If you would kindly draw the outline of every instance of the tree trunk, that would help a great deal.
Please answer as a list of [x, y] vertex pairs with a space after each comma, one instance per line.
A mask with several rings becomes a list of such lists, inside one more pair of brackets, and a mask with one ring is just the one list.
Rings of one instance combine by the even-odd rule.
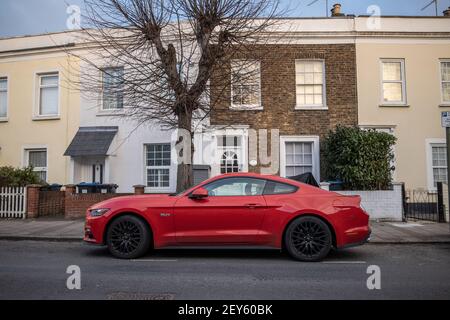
[[[178, 131], [177, 144], [181, 146], [185, 146], [190, 148], [190, 157], [187, 159], [189, 163], [178, 163], [177, 174], [177, 192], [181, 192], [186, 190], [193, 186], [193, 157], [194, 149], [193, 145], [192, 122], [192, 114], [188, 112], [181, 112], [178, 116], [178, 128], [186, 130], [189, 134], [189, 137], [187, 143], [184, 140], [186, 137]], [[184, 153], [189, 151], [185, 150], [185, 147], [182, 147], [179, 151], [180, 156], [184, 155]]]

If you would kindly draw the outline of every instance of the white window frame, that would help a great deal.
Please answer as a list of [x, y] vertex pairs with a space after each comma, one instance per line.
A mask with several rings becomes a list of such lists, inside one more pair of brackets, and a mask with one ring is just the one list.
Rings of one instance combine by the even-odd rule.
[[320, 140], [319, 136], [280, 136], [280, 177], [286, 177], [286, 142], [300, 142], [312, 143], [312, 154], [313, 158], [312, 162], [313, 166], [312, 174], [317, 181], [320, 182]]
[[450, 83], [450, 81], [443, 81], [442, 78], [443, 73], [442, 72], [442, 64], [445, 63], [450, 63], [450, 59], [439, 59], [439, 78], [441, 97], [441, 106], [450, 106], [450, 100], [445, 102], [444, 97], [443, 84], [446, 83]]
[[0, 80], [6, 80], [6, 91], [2, 90], [5, 92], [6, 92], [6, 115], [2, 117], [1, 115], [0, 117], [0, 122], [7, 122], [9, 118], [9, 106], [10, 88], [10, 80], [8, 75], [0, 74]]
[[30, 165], [29, 160], [29, 155], [30, 151], [45, 151], [46, 153], [46, 167], [35, 167], [34, 166], [33, 171], [38, 172], [45, 171], [46, 173], [46, 182], [50, 181], [49, 180], [49, 154], [47, 146], [41, 145], [30, 146], [32, 145], [28, 146], [24, 146], [23, 149], [23, 161], [22, 165], [23, 167], [27, 167]]
[[[435, 192], [438, 190], [437, 189], [434, 185], [433, 164], [432, 159], [432, 147], [435, 146], [446, 146], [446, 142], [445, 139], [437, 138], [429, 138], [431, 139], [426, 139], [426, 161], [427, 169], [426, 167], [427, 176], [427, 180], [428, 190], [431, 192]], [[448, 164], [447, 166], [447, 171], [448, 169]]]
[[[328, 110], [326, 92], [327, 88], [326, 83], [326, 67], [325, 60], [323, 59], [296, 59], [294, 63], [295, 63], [294, 67], [295, 73], [295, 97], [296, 101], [295, 110]], [[303, 105], [299, 104], [298, 105], [297, 96], [297, 82], [296, 78], [297, 72], [297, 62], [322, 62], [322, 104]]]
[[102, 68], [101, 69], [101, 75], [100, 73], [102, 88], [101, 87], [100, 104], [100, 112], [103, 114], [113, 114], [122, 113], [125, 106], [124, 105], [124, 100], [122, 96], [122, 107], [120, 108], [104, 108], [104, 87], [105, 81], [104, 83], [105, 70], [110, 69], [122, 69], [123, 74], [121, 75], [125, 78], [125, 67], [123, 66], [106, 66]]
[[[262, 98], [261, 75], [261, 61], [259, 60], [247, 59], [234, 59], [230, 61], [230, 74], [231, 88], [230, 105], [230, 109], [237, 110], [263, 110], [262, 102]], [[258, 87], [259, 92], [258, 97], [259, 103], [255, 104], [234, 104], [233, 101], [234, 92], [233, 91], [234, 84], [233, 77], [233, 62], [235, 62], [236, 61], [243, 61], [247, 62], [251, 64], [255, 63], [257, 64], [259, 68], [258, 79]]]
[[249, 125], [237, 125], [230, 128], [223, 128], [223, 126], [211, 126], [210, 129], [212, 130], [211, 141], [211, 153], [212, 159], [211, 176], [220, 175], [220, 160], [222, 156], [222, 148], [218, 147], [218, 137], [223, 136], [241, 136], [241, 143], [242, 141], [241, 150], [241, 157], [242, 155], [241, 164], [242, 169], [241, 172], [248, 172], [248, 154], [249, 150], [248, 141], [248, 133]]
[[[145, 143], [144, 146], [144, 180], [145, 190], [149, 192], [170, 192], [172, 187], [172, 177], [173, 173], [172, 160], [174, 155], [172, 146], [171, 142], [154, 142], [150, 143]], [[170, 147], [170, 161], [171, 159], [170, 165], [158, 166], [148, 166], [147, 163], [147, 147], [150, 145], [169, 145]], [[149, 187], [148, 184], [148, 172], [147, 174], [148, 169], [168, 169], [169, 171], [169, 186], [165, 187]]]
[[[406, 78], [406, 69], [405, 71], [406, 64], [404, 58], [381, 58], [379, 66], [380, 70], [380, 101], [381, 99], [380, 106], [407, 106]], [[402, 80], [401, 79], [402, 89], [402, 101], [384, 101], [384, 88], [383, 83], [400, 83], [400, 81], [388, 80], [384, 80], [383, 69], [383, 63], [391, 63], [400, 63], [401, 67], [401, 71], [400, 69]]]
[[[58, 70], [47, 70], [45, 71], [41, 71], [35, 72], [35, 84], [34, 95], [35, 99], [34, 103], [33, 120], [45, 120], [60, 119], [61, 97], [61, 72]], [[58, 90], [58, 95], [57, 102], [58, 100], [57, 112], [56, 114], [46, 115], [40, 115], [40, 103], [41, 87], [42, 89], [41, 82], [41, 78], [47, 76], [55, 76], [56, 74], [58, 77], [58, 82], [57, 86]]]

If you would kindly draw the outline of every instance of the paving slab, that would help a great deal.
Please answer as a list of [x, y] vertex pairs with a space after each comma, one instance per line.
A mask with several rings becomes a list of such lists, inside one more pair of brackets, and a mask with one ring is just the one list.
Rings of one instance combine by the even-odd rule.
[[[84, 220], [67, 220], [60, 218], [40, 218], [38, 219], [14, 220], [0, 220], [0, 239], [21, 240], [33, 240], [74, 241], [78, 241], [82, 239], [83, 235]], [[372, 234], [370, 243], [450, 243], [450, 228], [448, 223], [436, 223], [423, 221], [405, 222], [381, 222], [371, 221]]]

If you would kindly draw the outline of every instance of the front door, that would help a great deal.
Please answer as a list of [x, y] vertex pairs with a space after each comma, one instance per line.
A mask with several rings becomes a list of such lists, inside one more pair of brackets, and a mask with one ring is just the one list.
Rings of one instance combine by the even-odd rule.
[[104, 171], [103, 164], [98, 162], [93, 164], [92, 165], [92, 182], [94, 183], [98, 183], [103, 184]]
[[177, 243], [182, 244], [227, 244], [257, 244], [260, 240], [260, 230], [267, 208], [265, 200], [262, 195], [266, 181], [262, 179], [239, 177], [230, 177], [214, 181], [202, 187], [208, 190], [208, 197], [201, 199], [192, 199], [186, 196], [177, 201], [174, 208], [176, 236]]

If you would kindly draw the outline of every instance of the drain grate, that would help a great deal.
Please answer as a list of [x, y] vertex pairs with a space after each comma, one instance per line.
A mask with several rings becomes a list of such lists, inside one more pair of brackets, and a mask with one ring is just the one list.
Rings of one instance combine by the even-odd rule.
[[126, 292], [115, 292], [107, 295], [107, 299], [110, 300], [173, 300], [175, 296], [174, 294], [166, 293], [154, 294], [156, 293], [148, 293]]

